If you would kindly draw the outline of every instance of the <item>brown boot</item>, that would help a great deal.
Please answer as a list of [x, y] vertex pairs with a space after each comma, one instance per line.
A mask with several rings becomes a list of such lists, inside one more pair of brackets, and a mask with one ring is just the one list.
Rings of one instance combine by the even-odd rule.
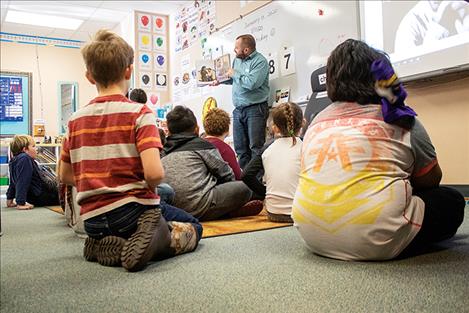
[[119, 266], [121, 263], [121, 252], [126, 241], [125, 239], [120, 237], [114, 236], [107, 236], [99, 240], [90, 237], [86, 238], [84, 248], [84, 258], [88, 261], [92, 262], [96, 261], [100, 264], [106, 266]]
[[160, 209], [150, 209], [142, 213], [137, 222], [137, 229], [133, 235], [128, 239], [127, 243], [123, 246], [121, 257], [122, 265], [127, 271], [134, 272], [143, 269], [146, 264], [160, 253], [168, 249], [171, 240], [169, 228], [164, 218], [162, 217]]
[[252, 200], [243, 205], [242, 207], [227, 214], [229, 218], [243, 217], [247, 216], [251, 216], [258, 215], [263, 209], [263, 201], [259, 200]]

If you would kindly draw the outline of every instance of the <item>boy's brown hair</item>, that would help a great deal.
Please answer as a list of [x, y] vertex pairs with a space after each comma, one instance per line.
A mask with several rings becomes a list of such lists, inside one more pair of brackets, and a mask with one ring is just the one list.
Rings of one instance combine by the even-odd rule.
[[29, 145], [35, 143], [32, 137], [28, 135], [15, 135], [13, 139], [10, 143], [10, 150], [13, 156], [15, 156], [22, 152], [24, 148], [28, 148]]
[[131, 46], [120, 37], [117, 35], [107, 30], [101, 30], [97, 32], [93, 41], [85, 46], [82, 50], [82, 55], [86, 65], [87, 70], [92, 77], [100, 86], [107, 87], [111, 84], [120, 82], [123, 79], [126, 68], [133, 64], [134, 58], [134, 52]]
[[221, 109], [217, 108], [211, 108], [206, 114], [203, 124], [206, 134], [210, 136], [220, 136], [224, 134], [229, 131], [230, 119], [229, 114], [225, 111]]

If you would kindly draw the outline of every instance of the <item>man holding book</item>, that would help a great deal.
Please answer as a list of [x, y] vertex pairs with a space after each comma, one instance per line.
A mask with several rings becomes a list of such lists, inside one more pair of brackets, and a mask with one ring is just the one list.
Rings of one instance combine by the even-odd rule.
[[[234, 51], [236, 55], [232, 68], [228, 70], [228, 80], [221, 83], [232, 84], [232, 96], [233, 104], [235, 108], [233, 112], [233, 135], [234, 145], [240, 167], [244, 168], [255, 154], [260, 154], [265, 141], [265, 136], [266, 122], [268, 114], [269, 80], [269, 68], [267, 60], [263, 55], [256, 51], [256, 42], [252, 35], [247, 34], [239, 36], [236, 40]], [[217, 86], [220, 82], [218, 80], [211, 85]]]

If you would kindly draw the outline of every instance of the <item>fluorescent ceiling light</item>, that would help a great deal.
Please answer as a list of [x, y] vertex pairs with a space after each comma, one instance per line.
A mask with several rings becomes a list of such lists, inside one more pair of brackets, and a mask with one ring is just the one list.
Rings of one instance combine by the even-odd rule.
[[76, 30], [83, 22], [83, 20], [73, 18], [69, 18], [50, 15], [32, 13], [17, 11], [8, 10], [5, 20], [7, 22], [23, 24], [41, 26], [53, 28], [59, 28], [63, 29]]

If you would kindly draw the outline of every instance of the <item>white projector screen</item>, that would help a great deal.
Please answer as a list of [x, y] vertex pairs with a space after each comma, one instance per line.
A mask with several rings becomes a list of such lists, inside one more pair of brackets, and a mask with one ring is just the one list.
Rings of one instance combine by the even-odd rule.
[[361, 39], [373, 47], [388, 53], [399, 77], [405, 81], [442, 74], [448, 72], [454, 72], [469, 69], [469, 3], [463, 0], [451, 1], [435, 1], [431, 0], [411, 1], [392, 1], [386, 0], [372, 1], [360, 1]]

